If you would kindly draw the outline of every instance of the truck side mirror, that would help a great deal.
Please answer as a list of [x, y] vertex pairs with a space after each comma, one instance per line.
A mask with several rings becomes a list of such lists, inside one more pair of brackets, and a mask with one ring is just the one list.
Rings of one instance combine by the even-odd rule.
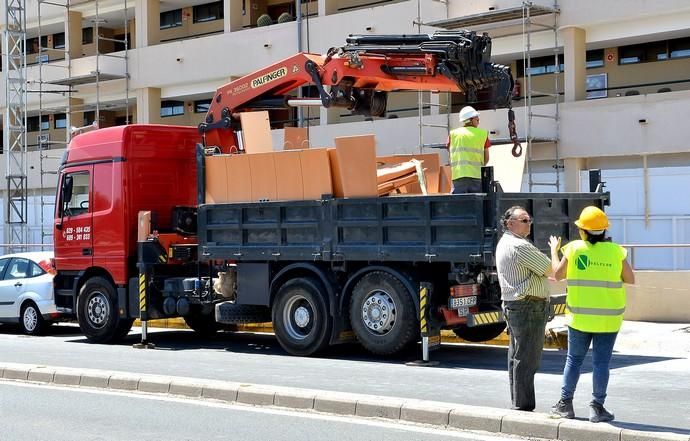
[[61, 201], [63, 205], [63, 210], [66, 203], [68, 203], [71, 199], [73, 191], [73, 176], [66, 176], [63, 182], [62, 191], [62, 196]]

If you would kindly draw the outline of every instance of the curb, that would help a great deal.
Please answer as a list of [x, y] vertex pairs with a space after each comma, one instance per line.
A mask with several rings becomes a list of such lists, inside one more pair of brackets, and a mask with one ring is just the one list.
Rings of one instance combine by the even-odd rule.
[[690, 441], [690, 436], [666, 432], [650, 432], [624, 429], [605, 423], [592, 424], [586, 421], [553, 419], [544, 414], [519, 412], [511, 410], [411, 399], [250, 384], [212, 380], [87, 369], [66, 368], [14, 363], [0, 363], [0, 378], [14, 381], [95, 388], [109, 390], [171, 395], [199, 399], [211, 399], [227, 403], [284, 408], [295, 410], [389, 420], [410, 423], [417, 423], [471, 431], [484, 431], [512, 435], [570, 441]]
[[[497, 337], [491, 340], [479, 343], [475, 343], [467, 341], [458, 337], [451, 330], [443, 330], [441, 333], [441, 339], [442, 343], [465, 343], [498, 346], [509, 346], [509, 336], [505, 331]], [[567, 337], [557, 328], [547, 328], [545, 336], [544, 349], [567, 349]], [[186, 324], [183, 318], [172, 318], [170, 319], [158, 319], [149, 321], [149, 326], [155, 328], [180, 329], [190, 329]], [[244, 332], [249, 332], [274, 333], [271, 322], [267, 323], [247, 324], [237, 324], [237, 331]], [[136, 319], [133, 326], [141, 326], [140, 320]]]

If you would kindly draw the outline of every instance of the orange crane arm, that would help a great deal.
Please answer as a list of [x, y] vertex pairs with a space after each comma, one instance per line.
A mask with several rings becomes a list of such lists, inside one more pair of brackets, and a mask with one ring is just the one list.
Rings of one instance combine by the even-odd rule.
[[[387, 92], [405, 90], [472, 93], [477, 90], [493, 87], [497, 89], [498, 105], [504, 107], [510, 99], [513, 81], [508, 67], [490, 64], [490, 39], [486, 34], [479, 36], [472, 32], [442, 32], [431, 35], [350, 36], [345, 47], [331, 49], [326, 55], [300, 53], [219, 87], [212, 101], [204, 123], [198, 127], [205, 138], [205, 144], [218, 146], [225, 152], [229, 146], [237, 145], [233, 124], [239, 112], [303, 106], [342, 107], [356, 113], [381, 117], [386, 111]], [[288, 94], [303, 85], [314, 85], [319, 92], [319, 98], [296, 98]]]

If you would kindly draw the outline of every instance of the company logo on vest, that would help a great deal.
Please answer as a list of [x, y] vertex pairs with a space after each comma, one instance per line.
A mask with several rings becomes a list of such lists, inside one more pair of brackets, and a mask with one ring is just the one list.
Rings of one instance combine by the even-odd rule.
[[611, 263], [604, 262], [590, 261], [586, 255], [581, 255], [577, 257], [576, 263], [576, 267], [580, 270], [586, 270], [589, 266], [602, 267], [612, 267]]

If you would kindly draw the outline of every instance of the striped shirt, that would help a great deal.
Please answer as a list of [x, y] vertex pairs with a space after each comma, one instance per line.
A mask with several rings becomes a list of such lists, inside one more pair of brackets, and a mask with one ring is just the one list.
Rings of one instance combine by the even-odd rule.
[[550, 259], [527, 240], [516, 235], [509, 231], [505, 231], [497, 246], [496, 255], [496, 264], [502, 295], [502, 300], [507, 301], [521, 300], [528, 296], [548, 298], [549, 294], [547, 279], [544, 275], [551, 264]]

